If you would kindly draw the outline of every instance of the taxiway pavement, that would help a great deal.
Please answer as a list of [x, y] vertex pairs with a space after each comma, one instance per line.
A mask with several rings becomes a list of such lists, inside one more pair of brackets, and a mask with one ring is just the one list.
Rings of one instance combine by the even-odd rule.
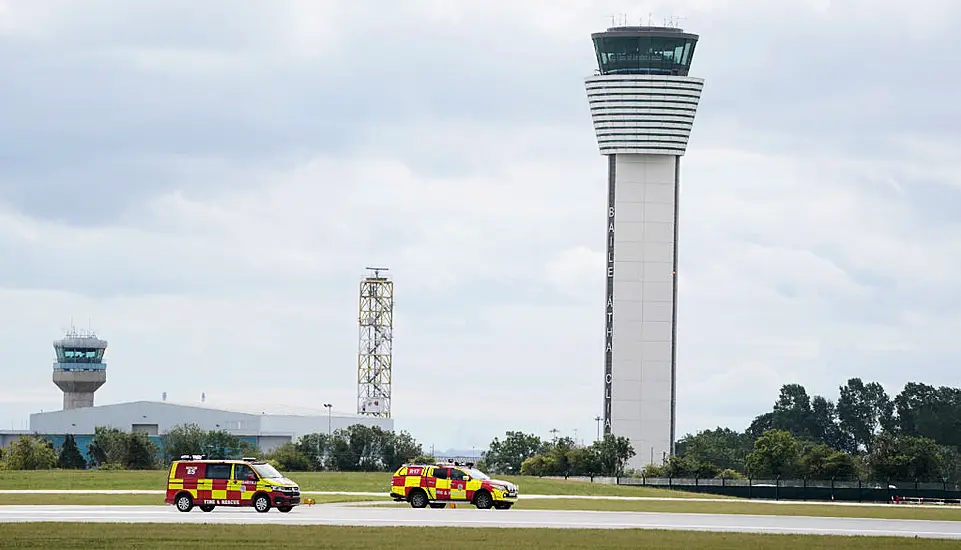
[[197, 509], [187, 514], [167, 506], [0, 506], [0, 523], [21, 522], [150, 523], [190, 523], [373, 526], [422, 526], [522, 528], [641, 529], [687, 530], [725, 532], [882, 536], [961, 539], [961, 522], [944, 521], [785, 516], [661, 513], [556, 510], [478, 510], [471, 507], [452, 509], [415, 509], [404, 507], [363, 507], [334, 504], [325, 504], [314, 506], [301, 506], [286, 514], [273, 510], [263, 515], [251, 509], [219, 508], [207, 514]]

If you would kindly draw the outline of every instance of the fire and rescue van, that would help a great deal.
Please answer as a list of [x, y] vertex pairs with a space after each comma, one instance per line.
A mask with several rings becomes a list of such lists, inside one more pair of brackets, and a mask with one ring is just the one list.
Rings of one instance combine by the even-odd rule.
[[171, 464], [167, 484], [165, 502], [176, 506], [180, 512], [190, 512], [195, 505], [205, 512], [211, 512], [218, 506], [244, 507], [251, 506], [258, 512], [266, 513], [273, 507], [284, 513], [289, 512], [300, 503], [300, 489], [296, 483], [287, 478], [268, 463], [248, 458], [237, 460], [208, 460], [200, 455], [183, 456]]
[[475, 469], [471, 463], [451, 463], [432, 465], [403, 465], [393, 475], [390, 496], [396, 501], [408, 501], [413, 508], [444, 508], [449, 503], [464, 502], [473, 504], [479, 509], [510, 509], [517, 499], [518, 487], [510, 482], [492, 479], [484, 473]]

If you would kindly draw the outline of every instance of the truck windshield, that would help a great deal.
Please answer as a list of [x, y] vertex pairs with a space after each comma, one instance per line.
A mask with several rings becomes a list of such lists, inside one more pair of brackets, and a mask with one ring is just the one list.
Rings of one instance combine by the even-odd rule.
[[263, 478], [275, 479], [284, 477], [279, 471], [269, 464], [251, 464], [252, 468]]
[[476, 479], [482, 481], [491, 479], [486, 474], [478, 470], [474, 469], [466, 469], [465, 471], [470, 475], [472, 479]]

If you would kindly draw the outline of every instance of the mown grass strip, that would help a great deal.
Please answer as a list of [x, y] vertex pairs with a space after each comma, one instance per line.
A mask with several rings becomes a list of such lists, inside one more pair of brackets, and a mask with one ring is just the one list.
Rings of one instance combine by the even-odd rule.
[[121, 548], [154, 549], [176, 548], [235, 549], [288, 548], [379, 550], [389, 546], [392, 550], [437, 547], [449, 549], [475, 548], [576, 549], [621, 549], [656, 548], [660, 550], [685, 550], [693, 548], [708, 548], [716, 550], [774, 549], [783, 550], [937, 550], [958, 547], [958, 541], [929, 539], [806, 535], [770, 535], [643, 530], [577, 530], [417, 527], [369, 527], [230, 525], [33, 523], [29, 524], [0, 524], [0, 548], [45, 548], [93, 550]]

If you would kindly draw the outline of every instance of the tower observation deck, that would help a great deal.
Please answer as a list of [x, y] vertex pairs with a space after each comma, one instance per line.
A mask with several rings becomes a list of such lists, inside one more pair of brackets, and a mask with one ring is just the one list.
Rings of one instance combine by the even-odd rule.
[[83, 333], [72, 329], [61, 339], [53, 342], [57, 360], [53, 364], [53, 382], [63, 391], [63, 406], [64, 410], [94, 406], [94, 394], [106, 381], [106, 365], [103, 361], [107, 343], [92, 333]]
[[685, 154], [704, 81], [689, 74], [699, 36], [674, 27], [623, 26], [592, 34], [597, 63], [595, 74], [585, 79], [588, 102], [600, 153], [607, 157], [606, 262], [604, 385], [603, 415], [605, 432], [629, 438], [637, 454], [629, 464], [635, 468], [661, 461], [673, 452], [675, 437], [676, 381], [677, 242], [680, 158]]

